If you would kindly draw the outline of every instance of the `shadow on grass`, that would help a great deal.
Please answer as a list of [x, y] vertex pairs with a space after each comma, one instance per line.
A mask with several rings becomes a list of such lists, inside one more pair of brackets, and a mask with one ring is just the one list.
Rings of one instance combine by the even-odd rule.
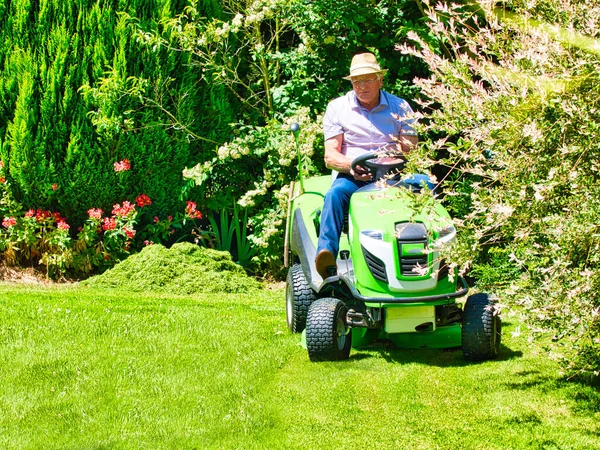
[[[466, 361], [463, 357], [463, 353], [460, 347], [445, 349], [439, 349], [423, 348], [411, 349], [397, 348], [394, 344], [389, 341], [379, 341], [372, 345], [354, 350], [351, 354], [350, 360], [358, 360], [372, 357], [376, 354], [383, 358], [389, 362], [400, 363], [417, 363], [427, 365], [443, 367], [460, 367], [476, 365], [484, 362]], [[520, 351], [514, 351], [501, 344], [498, 358], [491, 361], [501, 362], [516, 358], [522, 357], [523, 353]]]
[[[581, 378], [583, 379], [569, 379], [564, 375], [560, 374], [558, 370], [554, 372], [543, 372], [539, 370], [524, 370], [515, 373], [503, 384], [507, 389], [529, 392], [535, 391], [557, 397], [563, 397], [567, 403], [566, 404], [572, 412], [576, 415], [587, 418], [600, 415], [600, 386], [597, 379]], [[600, 437], [599, 428], [587, 430], [586, 434], [595, 438]]]

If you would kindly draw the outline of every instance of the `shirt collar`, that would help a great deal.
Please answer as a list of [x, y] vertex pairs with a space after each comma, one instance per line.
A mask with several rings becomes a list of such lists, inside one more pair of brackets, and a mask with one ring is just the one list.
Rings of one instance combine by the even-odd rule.
[[[384, 109], [388, 107], [388, 101], [386, 93], [380, 89], [380, 101], [378, 105], [370, 111], [377, 111], [381, 109]], [[358, 110], [365, 108], [359, 103], [355, 93], [353, 90], [349, 91], [350, 97], [350, 101], [353, 109]]]

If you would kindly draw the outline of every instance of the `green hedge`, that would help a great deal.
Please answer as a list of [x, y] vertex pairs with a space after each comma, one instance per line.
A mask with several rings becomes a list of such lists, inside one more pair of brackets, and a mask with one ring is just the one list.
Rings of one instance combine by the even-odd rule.
[[[201, 81], [199, 68], [190, 64], [190, 55], [165, 50], [152, 53], [133, 38], [132, 19], [157, 29], [161, 22], [180, 13], [188, 2], [179, 0], [143, 0], [121, 1], [83, 0], [74, 1], [52, 0], [17, 0], [0, 5], [0, 155], [5, 165], [4, 172], [9, 192], [25, 209], [42, 208], [61, 212], [72, 224], [82, 223], [87, 210], [92, 207], [110, 210], [113, 204], [145, 192], [152, 200], [151, 213], [158, 214], [181, 210], [184, 203], [179, 197], [183, 168], [209, 158], [217, 142], [222, 142], [229, 132], [232, 107], [227, 93], [219, 86], [208, 86]], [[170, 125], [168, 113], [175, 114], [189, 125], [188, 137]], [[205, 0], [201, 9], [207, 17], [220, 15], [219, 1]], [[131, 161], [131, 171], [116, 174], [112, 164], [124, 159]], [[160, 104], [166, 111], [154, 106]]]

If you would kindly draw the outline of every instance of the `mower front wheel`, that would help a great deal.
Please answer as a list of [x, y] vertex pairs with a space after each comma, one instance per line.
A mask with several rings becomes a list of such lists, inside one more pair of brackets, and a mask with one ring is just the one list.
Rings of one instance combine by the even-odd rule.
[[347, 308], [341, 300], [333, 298], [323, 298], [313, 302], [309, 309], [306, 326], [306, 344], [310, 360], [313, 361], [334, 361], [345, 360], [349, 358], [351, 343], [351, 330], [348, 326], [346, 317], [347, 313]]
[[286, 312], [288, 328], [291, 332], [296, 333], [302, 332], [305, 328], [309, 306], [313, 303], [316, 298], [315, 293], [308, 283], [302, 269], [301, 264], [294, 264], [289, 270], [287, 279], [286, 290]]
[[488, 294], [480, 293], [468, 297], [464, 307], [462, 329], [462, 344], [464, 359], [472, 361], [482, 361], [496, 358], [498, 356], [501, 338], [501, 321], [499, 316], [494, 309], [494, 301], [490, 298]]

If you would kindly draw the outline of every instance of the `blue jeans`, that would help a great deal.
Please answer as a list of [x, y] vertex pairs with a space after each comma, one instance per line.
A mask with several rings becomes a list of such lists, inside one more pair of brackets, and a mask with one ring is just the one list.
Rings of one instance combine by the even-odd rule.
[[[355, 180], [351, 175], [340, 173], [334, 181], [325, 196], [324, 203], [320, 218], [320, 228], [316, 254], [325, 249], [329, 250], [336, 258], [339, 251], [339, 242], [344, 222], [344, 218], [349, 209], [350, 198], [354, 192], [370, 183], [362, 181]], [[413, 174], [402, 180], [405, 183], [422, 187], [422, 182], [425, 181], [428, 187], [432, 190], [436, 187], [429, 179], [428, 175], [420, 174]]]

